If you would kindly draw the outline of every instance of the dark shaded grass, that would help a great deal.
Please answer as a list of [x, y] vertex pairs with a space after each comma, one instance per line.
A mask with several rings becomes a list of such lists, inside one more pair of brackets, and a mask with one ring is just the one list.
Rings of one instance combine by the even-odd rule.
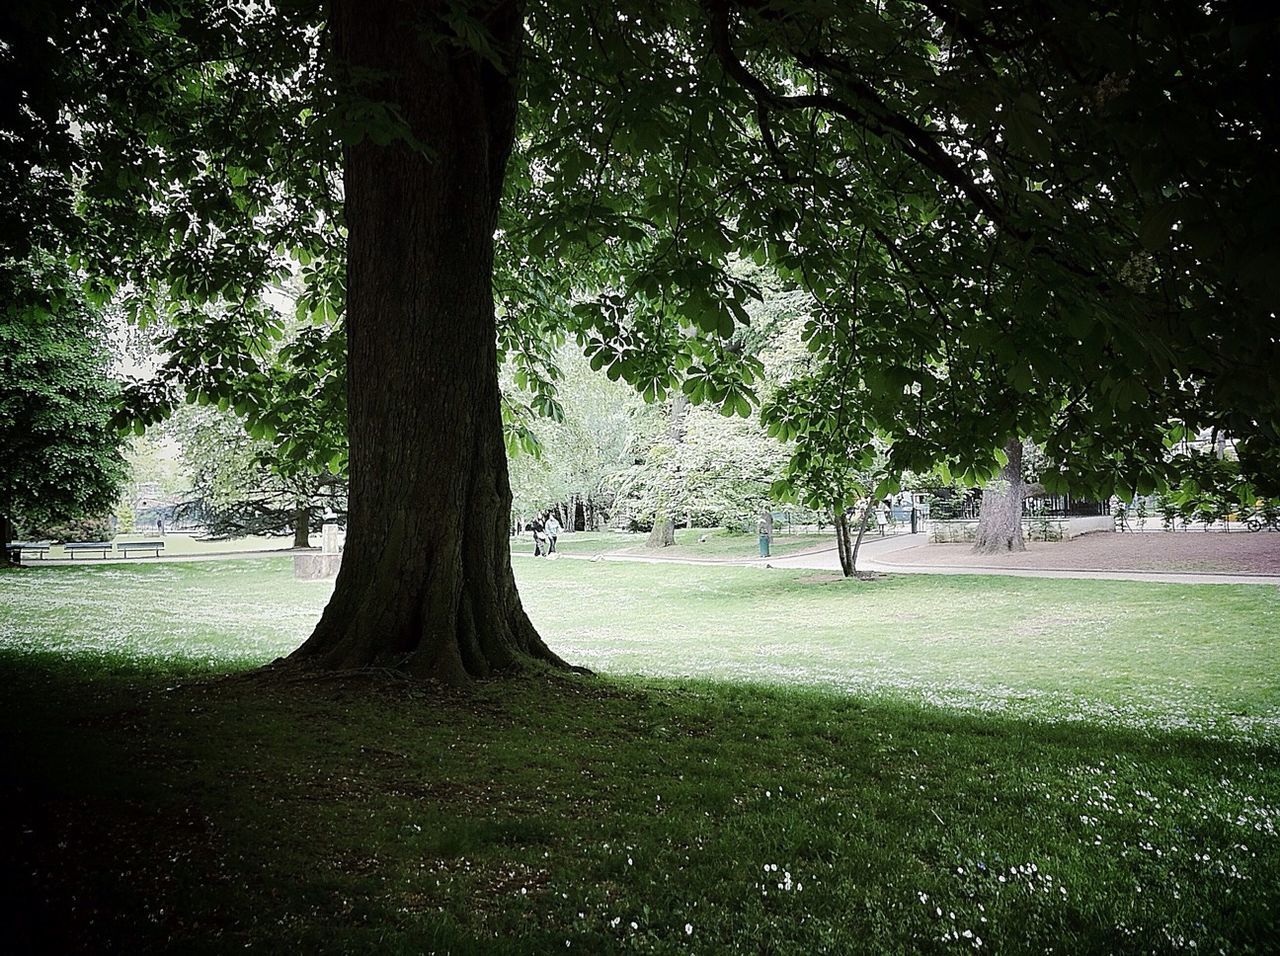
[[48, 949], [224, 951], [235, 949], [420, 952], [588, 952], [1061, 952], [1273, 950], [1280, 894], [1280, 774], [1273, 746], [1067, 724], [978, 717], [891, 700], [707, 682], [622, 681], [538, 675], [453, 694], [384, 677], [293, 683], [164, 664], [117, 669], [112, 659], [0, 654], [0, 742], [5, 750], [3, 835], [16, 891], [8, 895], [15, 945]]

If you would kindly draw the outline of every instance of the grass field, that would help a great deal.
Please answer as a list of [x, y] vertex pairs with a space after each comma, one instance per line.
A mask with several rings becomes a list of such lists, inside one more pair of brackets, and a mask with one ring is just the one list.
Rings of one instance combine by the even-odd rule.
[[[136, 541], [163, 541], [165, 546], [162, 553], [167, 556], [190, 556], [255, 551], [276, 551], [288, 549], [292, 546], [292, 536], [252, 536], [229, 539], [207, 539], [184, 533], [168, 533], [164, 535], [141, 532], [120, 533], [109, 540], [114, 544]], [[67, 553], [60, 543], [51, 546], [45, 558], [41, 559], [28, 558], [28, 563], [36, 567], [44, 560], [68, 558]], [[146, 562], [149, 552], [147, 557], [133, 556], [126, 560]], [[116, 552], [112, 552], [112, 557], [122, 557]], [[313, 535], [313, 542], [318, 540], [318, 535]], [[75, 560], [86, 560], [83, 555]], [[97, 559], [96, 552], [92, 557]]]
[[15, 850], [14, 934], [59, 948], [282, 949], [413, 952], [1207, 952], [1270, 952], [1280, 928], [1279, 597], [1274, 588], [910, 576], [856, 585], [809, 572], [564, 561], [516, 565], [530, 612], [557, 651], [609, 675], [590, 679], [535, 675], [457, 695], [378, 676], [303, 683], [234, 675], [296, 646], [327, 598], [327, 585], [293, 581], [285, 559], [45, 569], [0, 574], [0, 742], [11, 755], [0, 783], [11, 806], [0, 841]]
[[[759, 558], [758, 539], [755, 534], [733, 533], [722, 528], [706, 529], [680, 528], [675, 531], [676, 545], [661, 549], [649, 549], [646, 544], [647, 535], [621, 532], [579, 532], [559, 535], [557, 549], [566, 554], [629, 554], [652, 555], [671, 558], [715, 560]], [[833, 533], [774, 534], [770, 549], [771, 556], [786, 555], [817, 548], [836, 547]], [[532, 537], [528, 533], [512, 539], [513, 551], [533, 553]]]

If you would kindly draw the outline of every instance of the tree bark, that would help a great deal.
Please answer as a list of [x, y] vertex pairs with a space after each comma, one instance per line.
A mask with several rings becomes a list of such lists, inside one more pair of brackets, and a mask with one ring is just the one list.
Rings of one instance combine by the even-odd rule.
[[974, 552], [987, 554], [1026, 550], [1022, 529], [1022, 515], [1026, 489], [1022, 475], [1023, 448], [1021, 439], [1015, 436], [1008, 441], [1004, 450], [1008, 459], [999, 476], [983, 490]]
[[[650, 548], [661, 548], [675, 545], [675, 519], [665, 504], [661, 492], [655, 516], [653, 526], [645, 545]], [[682, 392], [676, 392], [671, 399], [668, 426], [668, 439], [673, 448], [678, 447], [684, 439], [685, 430], [684, 422], [688, 406], [688, 397]]]
[[664, 510], [660, 510], [655, 516], [653, 527], [646, 541], [646, 546], [650, 548], [659, 548], [671, 546], [675, 544], [674, 530], [675, 526], [674, 518]]
[[855, 573], [851, 555], [851, 545], [849, 532], [848, 517], [843, 508], [837, 506], [832, 509], [837, 542], [838, 555], [842, 572], [845, 577], [852, 577]]
[[333, 595], [313, 635], [292, 656], [297, 663], [335, 669], [385, 666], [455, 684], [519, 668], [534, 659], [564, 664], [541, 640], [522, 608], [512, 572], [506, 533], [511, 500], [500, 415], [492, 273], [496, 216], [516, 118], [515, 66], [522, 29], [520, 3], [504, 0], [473, 4], [469, 12], [486, 26], [504, 69], [439, 33], [449, 3], [406, 0], [332, 0], [330, 21], [338, 63], [357, 77], [374, 77], [359, 95], [394, 106], [412, 134], [381, 146], [368, 137], [346, 148], [344, 177], [347, 256], [348, 405], [350, 460], [349, 532]]
[[6, 510], [0, 509], [0, 564], [20, 564], [15, 553], [10, 551], [8, 547], [13, 533], [14, 527]]
[[856, 574], [857, 570], [857, 556], [863, 539], [870, 522], [872, 512], [870, 499], [868, 500], [867, 507], [864, 508], [862, 520], [855, 540], [852, 547], [850, 557], [850, 564], [851, 574]]
[[854, 577], [857, 573], [857, 555], [871, 516], [871, 507], [869, 501], [867, 506], [863, 511], [856, 538], [851, 540], [851, 534], [847, 515], [843, 509], [833, 507], [832, 511], [837, 539], [838, 553], [843, 575], [847, 577]]
[[294, 537], [293, 548], [298, 549], [306, 549], [310, 547], [309, 537], [310, 533], [310, 510], [309, 505], [299, 503], [295, 509], [294, 526]]

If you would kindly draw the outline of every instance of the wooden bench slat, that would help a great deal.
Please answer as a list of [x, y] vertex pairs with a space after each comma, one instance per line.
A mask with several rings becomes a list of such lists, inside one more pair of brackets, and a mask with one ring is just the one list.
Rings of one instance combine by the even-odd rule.
[[97, 551], [102, 553], [102, 557], [106, 558], [112, 547], [111, 542], [72, 542], [64, 545], [64, 552], [74, 560], [76, 553], [80, 552]]
[[26, 555], [30, 555], [37, 559], [43, 559], [50, 548], [50, 542], [34, 542], [12, 541], [4, 545], [4, 550], [9, 553], [16, 554], [19, 561]]
[[152, 551], [155, 557], [159, 557], [160, 553], [164, 548], [165, 544], [163, 541], [137, 541], [135, 542], [122, 542], [117, 544], [117, 547], [123, 555], [127, 558], [131, 551]]

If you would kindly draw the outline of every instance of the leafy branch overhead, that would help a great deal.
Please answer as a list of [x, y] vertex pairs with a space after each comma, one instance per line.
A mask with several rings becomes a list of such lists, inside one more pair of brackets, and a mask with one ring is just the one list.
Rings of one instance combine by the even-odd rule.
[[[746, 263], [807, 298], [806, 340], [828, 381], [807, 425], [792, 410], [775, 424], [793, 437], [823, 434], [822, 415], [888, 441], [891, 472], [945, 466], [979, 479], [998, 468], [996, 452], [1012, 434], [1038, 440], [1061, 467], [1045, 481], [1082, 491], [1143, 490], [1175, 477], [1162, 440], [1169, 427], [1218, 427], [1236, 437], [1247, 470], [1274, 475], [1280, 427], [1274, 311], [1280, 295], [1276, 230], [1276, 18], [1194, 2], [1012, 2], [992, 9], [940, 0], [877, 3], [628, 0], [622, 3], [532, 3], [525, 12], [517, 131], [498, 222], [494, 285], [500, 360], [515, 364], [535, 415], [557, 416], [554, 349], [571, 340], [596, 368], [657, 403], [675, 390], [744, 417], [761, 401], [761, 368], [741, 345], [763, 288]], [[18, 142], [40, 152], [41, 203], [15, 178], [23, 241], [67, 248], [98, 296], [121, 299], [139, 320], [172, 324], [167, 385], [136, 392], [138, 419], [151, 422], [178, 391], [235, 408], [257, 429], [341, 469], [342, 444], [301, 413], [300, 395], [340, 417], [346, 295], [340, 147], [363, 139], [418, 147], [394, 107], [373, 97], [382, 76], [335, 68], [321, 11], [306, 4], [241, 7], [194, 1], [169, 7], [60, 3], [16, 16], [10, 56], [24, 68], [31, 106]], [[469, 4], [448, 4], [438, 42], [501, 66], [507, 55]], [[319, 328], [280, 348], [271, 289], [298, 282], [297, 317]]]

